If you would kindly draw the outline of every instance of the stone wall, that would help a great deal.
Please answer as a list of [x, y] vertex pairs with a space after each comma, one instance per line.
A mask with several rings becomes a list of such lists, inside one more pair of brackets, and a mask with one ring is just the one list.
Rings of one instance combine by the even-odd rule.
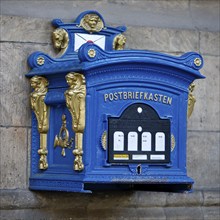
[[102, 192], [91, 194], [66, 193], [62, 192], [36, 192], [28, 190], [28, 183], [30, 162], [31, 114], [29, 98], [30, 90], [29, 80], [24, 75], [28, 72], [27, 59], [30, 54], [38, 50], [55, 56], [50, 37], [52, 30], [50, 20], [24, 17], [8, 16], [1, 16], [1, 72], [0, 89], [1, 93], [0, 126], [0, 135], [1, 195], [1, 215], [0, 219], [120, 219], [219, 219], [219, 200], [220, 164], [219, 145], [220, 141], [219, 80], [219, 60], [220, 56], [219, 49], [220, 32], [209, 32], [205, 31], [161, 28], [129, 26], [126, 33], [127, 41], [127, 49], [145, 49], [178, 55], [190, 51], [200, 52], [204, 58], [204, 66], [200, 73], [206, 76], [205, 80], [197, 80], [194, 94], [197, 101], [192, 115], [188, 122], [188, 134], [187, 163], [188, 175], [195, 180], [193, 193], [188, 194], [161, 192], [136, 191], [120, 192]]

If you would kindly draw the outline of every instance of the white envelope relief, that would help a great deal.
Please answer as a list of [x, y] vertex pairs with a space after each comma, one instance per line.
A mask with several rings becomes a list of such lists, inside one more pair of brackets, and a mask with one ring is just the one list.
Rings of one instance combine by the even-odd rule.
[[107, 38], [103, 35], [84, 34], [75, 33], [74, 35], [75, 39], [74, 47], [74, 51], [78, 51], [78, 50], [80, 47], [81, 46], [86, 43], [86, 42], [91, 41], [95, 44], [97, 45], [104, 50], [105, 50], [105, 38]]

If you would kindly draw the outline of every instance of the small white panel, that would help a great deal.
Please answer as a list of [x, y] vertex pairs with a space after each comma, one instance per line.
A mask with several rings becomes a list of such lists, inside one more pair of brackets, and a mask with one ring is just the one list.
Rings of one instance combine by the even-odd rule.
[[150, 158], [152, 160], [165, 160], [165, 155], [151, 155]]
[[74, 51], [78, 51], [78, 50], [80, 47], [81, 46], [86, 43], [86, 42], [91, 41], [95, 44], [102, 48], [104, 51], [105, 49], [105, 36], [101, 35], [88, 34], [84, 34], [76, 33], [74, 34], [75, 38], [74, 47]]
[[114, 131], [114, 139], [113, 144], [114, 142], [113, 150], [116, 151], [124, 151], [124, 133], [120, 131], [116, 131], [115, 133]]
[[128, 151], [137, 151], [138, 149], [138, 136], [137, 132], [129, 132], [128, 135]]
[[152, 136], [150, 132], [143, 132], [142, 135], [142, 151], [151, 151], [152, 139], [151, 141], [152, 137]]
[[155, 146], [156, 144], [155, 149], [157, 151], [165, 151], [165, 134], [162, 132], [158, 132], [156, 133], [156, 137]]
[[132, 160], [147, 160], [147, 155], [141, 154], [143, 155], [132, 155]]
[[140, 132], [142, 132], [142, 127], [140, 125], [138, 128], [139, 133]]

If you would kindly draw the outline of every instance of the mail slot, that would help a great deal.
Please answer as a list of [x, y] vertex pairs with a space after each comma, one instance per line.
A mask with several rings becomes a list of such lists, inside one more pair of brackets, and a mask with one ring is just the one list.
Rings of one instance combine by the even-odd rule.
[[154, 109], [148, 105], [140, 103], [136, 103], [131, 105], [126, 109], [119, 118], [115, 118], [111, 117], [108, 120], [108, 162], [114, 164], [118, 164], [125, 163], [123, 164], [138, 163], [170, 163], [170, 142], [171, 138], [170, 129], [170, 119], [160, 119]]
[[169, 186], [171, 190], [191, 190], [194, 180], [187, 176], [186, 163], [187, 118], [192, 112], [195, 101], [193, 94], [193, 80], [205, 78], [199, 72], [203, 65], [203, 60], [200, 54], [191, 52], [178, 57], [165, 54], [141, 50], [124, 50], [126, 39], [123, 32], [127, 29], [123, 26], [114, 28], [106, 25], [102, 16], [97, 11], [87, 11], [80, 14], [72, 24], [66, 24], [56, 18], [52, 23], [56, 28], [52, 35], [55, 48], [59, 49], [61, 55], [57, 58], [52, 58], [42, 52], [35, 52], [27, 59], [31, 70], [26, 76], [30, 78], [32, 90], [30, 95], [32, 114], [31, 172], [29, 185], [31, 190], [51, 190], [81, 192], [90, 192], [99, 188], [118, 188], [140, 186], [147, 190], [151, 186]]

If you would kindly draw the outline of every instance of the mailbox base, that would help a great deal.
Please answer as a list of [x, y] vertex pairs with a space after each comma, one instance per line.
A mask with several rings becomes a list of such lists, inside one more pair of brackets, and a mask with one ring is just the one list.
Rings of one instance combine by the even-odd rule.
[[138, 176], [135, 179], [133, 175], [131, 178], [119, 178], [110, 176], [111, 180], [109, 180], [109, 176], [105, 176], [101, 178], [97, 176], [92, 176], [77, 180], [69, 177], [63, 178], [62, 180], [55, 178], [49, 177], [41, 178], [43, 177], [37, 178], [39, 177], [30, 178], [30, 183], [29, 190], [38, 190], [59, 191], [74, 192], [91, 193], [92, 191], [111, 190], [135, 190], [158, 191], [181, 192], [188, 191], [188, 192], [192, 191], [192, 188], [194, 181], [190, 178], [186, 176], [177, 177], [175, 176], [162, 176], [158, 177], [153, 176], [149, 176], [145, 178]]
[[59, 191], [74, 192], [91, 193], [91, 191], [89, 190], [84, 189], [84, 184], [82, 181], [70, 180], [66, 180], [43, 178], [41, 177], [40, 179], [36, 178], [30, 178], [30, 182], [29, 189], [32, 190], [40, 190], [55, 191]]
[[192, 192], [192, 184], [102, 184], [88, 183], [84, 186], [86, 191], [86, 189], [88, 189], [92, 191], [109, 190], [130, 190], [147, 191], [174, 192]]

